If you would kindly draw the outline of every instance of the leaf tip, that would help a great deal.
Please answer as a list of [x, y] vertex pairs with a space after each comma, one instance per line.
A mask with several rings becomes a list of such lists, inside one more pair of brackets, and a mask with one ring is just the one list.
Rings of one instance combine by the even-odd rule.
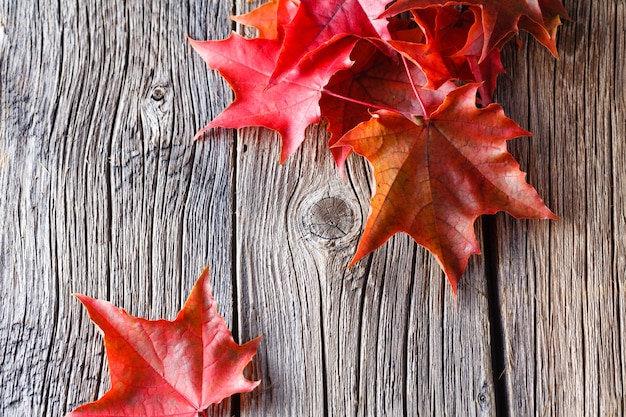
[[93, 300], [89, 297], [85, 295], [77, 293], [71, 293], [70, 295], [75, 298], [84, 305], [90, 301], [88, 300]]
[[562, 220], [562, 218], [561, 217], [557, 215], [549, 209], [547, 209], [548, 213], [545, 218], [549, 220]]
[[187, 35], [187, 40], [194, 50], [198, 51], [199, 48], [202, 42], [203, 41], [201, 41], [194, 39], [189, 35]]
[[[435, 257], [443, 270], [448, 282], [449, 283], [454, 296], [456, 299], [458, 286], [466, 267], [467, 263], [468, 255], [461, 267], [461, 270], [456, 270], [447, 265], [442, 264], [438, 258], [439, 257]], [[474, 252], [475, 255], [480, 252]]]
[[356, 264], [368, 254], [370, 252], [366, 253], [362, 253], [358, 248], [357, 251], [348, 265], [347, 268], [348, 269], [352, 267]]
[[194, 141], [198, 141], [204, 139], [204, 134], [210, 129], [214, 127], [210, 123], [196, 133], [193, 139]]
[[454, 298], [456, 299], [457, 295], [458, 281], [453, 280], [449, 278], [448, 279], [448, 280], [450, 284]]

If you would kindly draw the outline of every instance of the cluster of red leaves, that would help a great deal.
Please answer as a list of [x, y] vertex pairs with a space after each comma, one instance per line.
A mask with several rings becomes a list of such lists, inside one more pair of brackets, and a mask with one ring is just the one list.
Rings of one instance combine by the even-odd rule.
[[211, 293], [208, 267], [203, 272], [194, 286], [186, 303], [174, 321], [160, 320], [152, 321], [135, 317], [107, 302], [94, 299], [81, 295], [76, 295], [86, 308], [91, 318], [103, 332], [111, 379], [111, 389], [97, 401], [79, 407], [66, 417], [110, 417], [114, 416], [177, 417], [207, 417], [206, 408], [236, 393], [252, 391], [259, 383], [247, 380], [241, 373], [256, 352], [260, 337], [242, 345], [235, 343], [222, 317], [218, 314], [216, 303]]
[[331, 150], [340, 172], [350, 151], [363, 155], [373, 166], [377, 185], [370, 215], [353, 263], [383, 244], [395, 233], [406, 232], [431, 252], [443, 268], [454, 291], [471, 254], [480, 253], [472, 225], [479, 215], [505, 211], [518, 218], [556, 218], [528, 183], [518, 164], [506, 150], [506, 140], [531, 134], [506, 117], [500, 106], [491, 103], [497, 76], [504, 71], [500, 58], [502, 46], [524, 29], [556, 55], [555, 33], [566, 12], [559, 0], [398, 0], [389, 4], [390, 0], [275, 0], [232, 20], [258, 29], [258, 38], [248, 39], [234, 33], [227, 40], [190, 42], [210, 67], [218, 70], [235, 91], [235, 102], [197, 134], [214, 127], [264, 126], [280, 133], [282, 140], [281, 163], [301, 145], [306, 127], [324, 118], [328, 124]]

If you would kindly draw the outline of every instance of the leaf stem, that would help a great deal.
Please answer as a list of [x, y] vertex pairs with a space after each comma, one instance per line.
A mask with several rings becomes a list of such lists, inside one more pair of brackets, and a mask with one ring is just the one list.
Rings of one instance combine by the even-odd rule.
[[361, 105], [381, 110], [385, 110], [392, 111], [398, 114], [398, 110], [393, 108], [374, 104], [372, 103], [362, 101], [345, 96], [338, 94], [326, 89], [322, 89], [321, 92], [330, 96]]
[[427, 121], [428, 119], [429, 121], [429, 116], [427, 112], [424, 104], [418, 92], [417, 88], [411, 75], [411, 74], [406, 58], [402, 55], [400, 55], [402, 59], [407, 75], [414, 93], [420, 105], [423, 115], [423, 120]]

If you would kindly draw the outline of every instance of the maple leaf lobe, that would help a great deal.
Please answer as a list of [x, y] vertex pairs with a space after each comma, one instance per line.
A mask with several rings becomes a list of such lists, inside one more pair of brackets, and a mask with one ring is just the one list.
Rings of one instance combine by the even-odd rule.
[[520, 29], [526, 30], [549, 49], [556, 56], [555, 36], [556, 27], [560, 24], [559, 15], [567, 18], [567, 13], [559, 0], [424, 0], [398, 0], [389, 7], [381, 16], [388, 17], [414, 9], [424, 9], [438, 5], [442, 6], [453, 5], [472, 5], [479, 6], [482, 11], [481, 23], [484, 31], [484, 44], [480, 59], [485, 59], [493, 48], [498, 48]]

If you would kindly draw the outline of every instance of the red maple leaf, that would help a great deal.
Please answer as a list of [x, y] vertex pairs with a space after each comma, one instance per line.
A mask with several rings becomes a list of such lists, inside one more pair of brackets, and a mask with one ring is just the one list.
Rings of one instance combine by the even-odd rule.
[[385, 42], [389, 45], [396, 51], [419, 67], [425, 76], [427, 81], [424, 87], [433, 89], [437, 89], [446, 82], [452, 79], [459, 78], [454, 76], [449, 70], [441, 54], [434, 52], [429, 52], [429, 45], [420, 43], [396, 40], [392, 40]]
[[275, 66], [281, 45], [279, 41], [267, 39], [245, 39], [234, 32], [228, 39], [221, 41], [201, 41], [190, 40], [191, 44], [211, 68], [217, 69], [229, 83], [235, 92], [235, 101], [196, 135], [199, 136], [208, 129], [215, 127], [239, 128], [249, 126], [263, 126], [277, 131], [281, 134], [283, 142], [280, 159], [282, 163], [297, 149], [304, 139], [305, 130], [310, 124], [319, 122], [321, 116], [319, 102], [324, 86], [335, 72], [352, 66], [349, 55], [356, 40], [345, 38], [307, 58], [291, 71], [277, 84], [268, 89], [268, 83]]
[[[329, 0], [325, 1], [313, 0], [301, 0], [297, 13], [291, 22], [285, 26], [285, 38], [271, 78], [268, 84], [273, 85], [280, 80], [300, 62], [303, 58], [341, 38], [348, 36], [364, 38], [370, 37], [377, 38], [379, 34], [364, 7], [385, 4], [375, 0]], [[376, 7], [373, 14], [378, 14], [385, 9]]]
[[481, 56], [484, 60], [492, 49], [502, 46], [503, 42], [509, 39], [510, 35], [518, 32], [520, 28], [529, 31], [542, 43], [555, 53], [553, 34], [560, 23], [559, 16], [568, 16], [559, 0], [460, 0], [456, 1], [448, 0], [398, 0], [383, 13], [382, 17], [389, 17], [407, 11], [415, 9], [423, 9], [437, 5], [475, 5], [480, 7], [482, 11], [482, 22], [484, 33], [484, 44]]
[[159, 320], [153, 321], [135, 317], [107, 302], [80, 295], [75, 296], [84, 304], [91, 318], [103, 332], [111, 379], [111, 389], [97, 401], [79, 407], [67, 417], [94, 416], [195, 417], [199, 415], [206, 416], [205, 410], [211, 405], [236, 393], [249, 392], [260, 383], [247, 380], [241, 373], [256, 352], [260, 337], [241, 345], [235, 343], [221, 316], [217, 312], [216, 303], [211, 293], [208, 267], [203, 272], [194, 286], [186, 303], [174, 321]]
[[525, 175], [506, 147], [506, 140], [530, 134], [504, 115], [502, 108], [494, 103], [480, 110], [475, 104], [477, 85], [471, 84], [452, 91], [437, 110], [428, 117], [411, 119], [394, 112], [380, 111], [369, 121], [362, 123], [339, 140], [337, 146], [351, 146], [355, 152], [366, 157], [374, 167], [377, 188], [371, 203], [372, 210], [352, 264], [385, 243], [395, 233], [406, 232], [433, 254], [444, 270], [454, 291], [471, 254], [479, 253], [479, 246], [475, 238], [473, 224], [479, 215], [505, 211], [518, 218], [557, 218], [545, 205], [532, 186], [525, 182]]
[[[488, 105], [492, 100], [492, 96], [496, 86], [496, 81], [499, 74], [505, 72], [500, 57], [500, 48], [492, 48], [485, 59], [480, 60], [484, 44], [484, 32], [480, 19], [481, 15], [479, 7], [471, 7], [466, 10], [461, 10], [456, 6], [446, 6], [444, 7], [433, 7], [412, 11], [415, 20], [424, 31], [426, 38], [426, 49], [430, 52], [421, 59], [427, 59], [433, 55], [445, 65], [450, 78], [467, 82], [475, 82], [480, 84], [479, 91], [481, 105]], [[410, 46], [415, 43], [407, 42]]]

